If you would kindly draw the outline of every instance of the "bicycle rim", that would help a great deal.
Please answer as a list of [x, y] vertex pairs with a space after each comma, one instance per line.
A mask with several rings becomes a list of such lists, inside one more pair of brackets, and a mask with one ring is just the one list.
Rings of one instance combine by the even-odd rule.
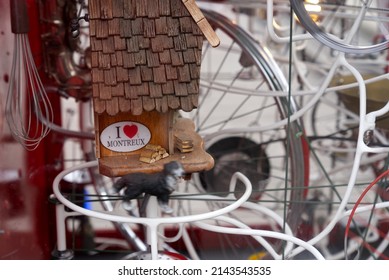
[[[367, 1], [360, 1], [354, 5], [348, 5], [347, 1], [325, 1], [324, 4], [309, 4], [310, 1], [294, 0], [290, 0], [291, 5], [302, 26], [318, 41], [334, 50], [352, 54], [369, 54], [382, 51], [388, 48], [388, 43], [385, 32], [382, 33], [383, 38], [377, 42], [367, 42], [360, 44], [358, 42], [354, 43], [353, 39], [357, 38], [358, 34], [351, 34], [350, 38], [344, 37], [348, 30], [352, 30], [351, 24], [347, 27], [344, 26], [347, 21], [351, 21], [356, 29], [362, 29], [361, 24], [365, 21], [377, 22], [378, 26], [387, 26], [382, 28], [388, 29], [386, 21], [388, 11], [383, 8], [382, 9], [372, 5], [373, 0], [368, 3], [363, 3]], [[331, 26], [327, 28], [324, 24], [319, 25], [314, 21], [320, 21], [320, 17], [327, 19]], [[315, 12], [309, 12], [311, 6], [313, 10], [318, 10]], [[359, 17], [363, 21], [358, 21]]]

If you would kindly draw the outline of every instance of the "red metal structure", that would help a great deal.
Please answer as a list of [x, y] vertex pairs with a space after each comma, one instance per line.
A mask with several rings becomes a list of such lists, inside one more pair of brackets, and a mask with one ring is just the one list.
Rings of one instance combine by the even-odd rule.
[[[31, 152], [27, 151], [11, 137], [5, 118], [5, 107], [7, 92], [9, 84], [13, 52], [13, 40], [14, 34], [11, 33], [10, 18], [10, 0], [0, 0], [0, 74], [1, 78], [0, 85], [0, 97], [1, 111], [0, 124], [1, 128], [0, 139], [0, 259], [49, 259], [55, 243], [55, 224], [53, 206], [48, 199], [51, 192], [51, 185], [54, 177], [62, 168], [61, 155], [63, 140], [58, 134], [52, 133], [46, 137], [38, 148]], [[29, 36], [32, 52], [43, 82], [47, 86], [51, 82], [42, 70], [42, 55], [41, 26], [39, 18], [37, 1], [29, 0], [27, 2], [30, 29]], [[54, 118], [57, 124], [61, 123], [59, 96], [52, 93], [50, 97], [54, 112], [58, 112]]]

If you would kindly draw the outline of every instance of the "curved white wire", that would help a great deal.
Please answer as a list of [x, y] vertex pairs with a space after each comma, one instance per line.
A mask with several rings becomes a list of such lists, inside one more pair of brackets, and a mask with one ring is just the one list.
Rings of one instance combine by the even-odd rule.
[[[266, 251], [275, 259], [281, 259], [281, 255], [278, 254], [266, 239], [265, 240], [262, 236], [253, 234], [252, 237], [254, 239], [260, 244], [261, 244]], [[241, 229], [250, 230], [254, 230], [244, 223], [230, 217], [222, 216], [218, 216], [217, 220], [229, 223]], [[288, 242], [289, 244], [292, 242]], [[221, 227], [223, 226], [218, 226]]]
[[[339, 54], [338, 61], [337, 65], [341, 64], [349, 70], [354, 76], [359, 84], [360, 104], [359, 112], [360, 116], [359, 132], [358, 137], [357, 144], [357, 148], [354, 159], [354, 163], [352, 169], [350, 177], [345, 193], [335, 214], [333, 218], [325, 228], [317, 235], [307, 242], [312, 245], [315, 244], [328, 235], [335, 226], [339, 220], [345, 210], [355, 184], [362, 156], [363, 153], [370, 152], [378, 153], [387, 151], [388, 153], [389, 149], [387, 148], [371, 148], [366, 145], [363, 140], [364, 132], [370, 127], [366, 123], [366, 89], [362, 75], [354, 67], [349, 64], [345, 58], [344, 54]], [[302, 248], [295, 248], [291, 254], [296, 255], [302, 251]]]
[[[321, 260], [325, 260], [322, 254], [314, 247], [310, 244], [300, 239], [290, 235], [278, 232], [263, 230], [246, 229], [234, 228], [230, 228], [212, 225], [201, 222], [195, 222], [194, 224], [199, 227], [206, 230], [211, 231], [222, 233], [242, 235], [255, 235], [283, 240], [287, 241], [292, 242], [311, 253], [316, 259]], [[216, 217], [217, 220], [224, 219], [220, 217]], [[290, 256], [286, 256], [287, 258]]]
[[211, 219], [219, 215], [223, 215], [236, 209], [249, 199], [252, 189], [251, 183], [241, 172], [237, 172], [232, 176], [230, 184], [234, 186], [239, 178], [244, 183], [246, 187], [245, 191], [239, 199], [225, 207], [208, 213], [204, 213], [186, 216], [172, 217], [164, 217], [150, 218], [140, 217], [122, 216], [112, 213], [102, 212], [86, 209], [73, 203], [63, 196], [60, 190], [60, 183], [65, 175], [77, 170], [87, 168], [96, 167], [99, 163], [96, 161], [90, 161], [64, 170], [57, 175], [53, 182], [53, 190], [54, 194], [59, 201], [74, 211], [91, 217], [121, 223], [130, 223], [143, 224], [149, 226], [157, 226], [161, 224], [186, 223], [206, 219]]
[[[273, 15], [274, 9], [273, 0], [267, 0], [267, 30], [270, 36], [275, 42], [282, 43], [289, 43], [290, 41], [290, 37], [281, 37], [277, 35], [274, 29], [274, 25], [275, 21]], [[309, 33], [305, 34], [294, 35], [292, 40], [294, 41], [301, 40], [313, 39], [313, 38]]]
[[[241, 205], [242, 210], [244, 208], [259, 212], [269, 217], [275, 221], [279, 227], [284, 229], [286, 235], [293, 236], [293, 232], [288, 224], [283, 221], [285, 220], [274, 211], [264, 206], [251, 202], [247, 201]], [[276, 259], [282, 258], [277, 254], [271, 246], [266, 240], [260, 238], [256, 240]], [[250, 229], [248, 226], [235, 219], [228, 217], [224, 217], [226, 222], [228, 218], [228, 222], [242, 228]], [[193, 199], [200, 199], [207, 200], [218, 199], [219, 197], [212, 195], [191, 195], [190, 198]], [[293, 242], [288, 241], [286, 244], [284, 250], [286, 255], [292, 250], [293, 246]], [[230, 203], [227, 198], [225, 201], [221, 201], [220, 203], [228, 204]], [[229, 195], [232, 200], [233, 198], [233, 190], [231, 190]], [[185, 195], [180, 195], [180, 198], [185, 199]]]
[[216, 217], [230, 212], [236, 209], [249, 199], [252, 191], [252, 185], [248, 178], [239, 172], [234, 173], [230, 182], [230, 189], [234, 189], [238, 179], [243, 182], [246, 188], [242, 196], [234, 202], [223, 208], [206, 213], [196, 214], [187, 216], [171, 217], [136, 217], [116, 215], [114, 213], [100, 212], [83, 208], [73, 203], [63, 196], [60, 190], [60, 183], [64, 177], [66, 175], [74, 171], [81, 169], [95, 167], [98, 165], [98, 161], [91, 161], [64, 170], [55, 177], [53, 184], [53, 191], [56, 198], [64, 205], [76, 212], [81, 214], [99, 219], [121, 223], [133, 223], [146, 225], [149, 229], [149, 233], [152, 258], [157, 260], [158, 254], [158, 233], [157, 229], [159, 225], [165, 224], [188, 223], [203, 220], [212, 219]]

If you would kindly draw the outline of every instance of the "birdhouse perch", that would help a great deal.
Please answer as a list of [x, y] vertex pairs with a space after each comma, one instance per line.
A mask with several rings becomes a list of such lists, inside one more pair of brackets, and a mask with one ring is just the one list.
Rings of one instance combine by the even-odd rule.
[[[198, 102], [201, 54], [204, 37], [214, 46], [219, 45], [219, 40], [193, 0], [89, 0], [90, 35], [91, 51], [93, 104], [95, 117], [96, 151], [100, 172], [106, 176], [115, 177], [134, 172], [151, 173], [161, 171], [165, 162], [175, 160], [180, 161], [188, 173], [209, 169], [213, 167], [213, 158], [203, 150], [203, 142], [200, 136], [195, 133], [195, 126], [191, 120], [176, 117], [177, 110], [190, 111], [198, 107]], [[150, 147], [159, 146], [164, 156], [148, 163], [138, 159]], [[181, 148], [185, 145], [185, 149], [176, 149], [177, 138]]]

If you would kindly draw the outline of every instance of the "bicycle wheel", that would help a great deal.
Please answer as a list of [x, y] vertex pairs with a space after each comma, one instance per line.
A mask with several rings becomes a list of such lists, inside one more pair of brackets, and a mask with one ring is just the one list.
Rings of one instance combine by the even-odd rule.
[[[308, 0], [291, 0], [290, 3], [302, 26], [318, 41], [334, 50], [355, 54], [369, 54], [382, 51], [388, 48], [388, 42], [387, 38], [388, 32], [388, 26], [387, 19], [389, 11], [385, 3], [377, 1], [369, 1], [357, 0], [353, 1], [341, 0], [330, 0], [324, 1], [319, 4]], [[365, 34], [377, 33], [375, 37], [370, 37]]]
[[[311, 153], [315, 158], [315, 163], [311, 165], [311, 183], [316, 189], [318, 203], [312, 211], [316, 216], [315, 220], [325, 224], [329, 222], [329, 217], [333, 217], [338, 209], [338, 204], [343, 199], [351, 177], [354, 160], [358, 148], [359, 122], [359, 103], [358, 88], [350, 88], [326, 93], [311, 111], [311, 127], [306, 129], [313, 132], [308, 137], [310, 141]], [[359, 240], [357, 245], [350, 241], [347, 252], [344, 239], [345, 222], [339, 221], [328, 236], [327, 244], [321, 248], [326, 251], [326, 258], [332, 258], [343, 259], [351, 256], [356, 259], [381, 258], [386, 258], [387, 251], [377, 244], [385, 243], [382, 227], [385, 222], [386, 216], [379, 213], [373, 210], [360, 214], [353, 222], [352, 227], [353, 234], [349, 236], [349, 239]], [[388, 163], [387, 153], [372, 153], [364, 153], [358, 167], [358, 174], [353, 181], [352, 192], [346, 209], [351, 209], [369, 184], [387, 169]], [[387, 115], [377, 118], [375, 129], [364, 134], [364, 141], [370, 148], [382, 148], [388, 145], [386, 138], [387, 132]], [[383, 79], [366, 85], [367, 101], [366, 112], [372, 112], [384, 106], [388, 100], [381, 94], [381, 89], [386, 87], [387, 80]], [[385, 179], [376, 184], [376, 189], [364, 195], [363, 204], [377, 205], [387, 199], [387, 184]], [[334, 85], [350, 85], [355, 81], [355, 77], [346, 75], [334, 78]], [[380, 233], [378, 235], [368, 234], [372, 232]], [[376, 253], [381, 251], [381, 255]]]
[[[204, 46], [200, 87], [201, 91], [198, 109], [191, 114], [198, 131], [204, 137], [206, 150], [214, 157], [215, 166], [212, 170], [193, 175], [193, 180], [188, 183], [187, 188], [194, 187], [205, 193], [215, 193], [222, 197], [228, 195], [228, 182], [235, 171], [240, 171], [249, 178], [253, 186], [252, 201], [262, 203], [286, 216], [286, 220], [296, 235], [301, 234], [301, 214], [305, 209], [304, 203], [306, 192], [304, 187], [307, 183], [309, 168], [307, 146], [300, 134], [305, 133], [300, 122], [292, 122], [289, 127], [273, 125], [297, 110], [294, 102], [286, 97], [288, 87], [281, 71], [266, 50], [261, 46], [245, 31], [227, 18], [213, 11], [204, 11], [204, 14], [216, 31], [222, 44], [216, 49]], [[260, 225], [267, 227], [270, 221], [255, 219], [243, 222], [256, 226]], [[284, 91], [286, 96], [275, 98], [270, 94], [275, 91]], [[206, 207], [217, 207], [209, 201]], [[235, 196], [239, 197], [239, 187]], [[224, 241], [230, 245], [229, 239]]]

